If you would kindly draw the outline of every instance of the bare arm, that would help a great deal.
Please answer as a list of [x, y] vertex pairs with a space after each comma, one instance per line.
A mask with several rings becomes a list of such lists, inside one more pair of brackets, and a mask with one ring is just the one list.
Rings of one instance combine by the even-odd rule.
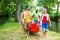
[[50, 24], [51, 27], [51, 24], [50, 15], [48, 20]]

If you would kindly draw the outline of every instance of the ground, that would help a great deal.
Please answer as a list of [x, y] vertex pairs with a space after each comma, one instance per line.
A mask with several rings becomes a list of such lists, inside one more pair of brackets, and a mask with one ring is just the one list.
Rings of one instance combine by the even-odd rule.
[[30, 35], [28, 39], [27, 39], [25, 35], [24, 37], [24, 31], [22, 29], [22, 25], [18, 23], [11, 21], [10, 22], [6, 22], [5, 24], [0, 26], [0, 40], [45, 40], [49, 39], [50, 40], [60, 40], [60, 34], [53, 31], [48, 31], [47, 34], [47, 39], [46, 39], [45, 39], [41, 36], [42, 34], [40, 31], [38, 34], [34, 35]]

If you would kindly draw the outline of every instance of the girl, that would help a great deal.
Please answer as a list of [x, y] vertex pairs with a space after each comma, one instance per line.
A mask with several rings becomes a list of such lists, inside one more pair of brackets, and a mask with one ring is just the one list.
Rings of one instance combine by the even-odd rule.
[[27, 33], [27, 39], [29, 35], [29, 30], [31, 19], [31, 14], [28, 4], [26, 7], [26, 11], [24, 13], [24, 17], [25, 25]]

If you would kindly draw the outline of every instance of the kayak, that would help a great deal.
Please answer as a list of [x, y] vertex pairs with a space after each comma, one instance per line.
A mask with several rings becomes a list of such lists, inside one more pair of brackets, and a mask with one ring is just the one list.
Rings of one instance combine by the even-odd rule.
[[29, 31], [32, 33], [36, 33], [40, 31], [40, 24], [38, 23], [32, 23], [32, 20], [30, 23], [30, 27]]

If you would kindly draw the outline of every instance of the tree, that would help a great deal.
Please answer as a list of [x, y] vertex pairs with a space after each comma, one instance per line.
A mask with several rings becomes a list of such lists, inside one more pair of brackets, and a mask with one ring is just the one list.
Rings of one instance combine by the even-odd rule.
[[[36, 5], [42, 6], [48, 8], [46, 9], [50, 10], [50, 8], [54, 7], [56, 5], [57, 1], [58, 0], [38, 0], [38, 4]], [[49, 11], [47, 12], [50, 13]]]
[[23, 0], [19, 0], [17, 4], [16, 5], [16, 10], [15, 17], [15, 21], [19, 21], [20, 20], [20, 16], [19, 18], [20, 14], [19, 16], [20, 10], [20, 5], [22, 1]]
[[56, 33], [58, 30], [58, 15], [59, 11], [58, 13], [59, 7], [59, 3], [60, 1], [58, 1], [57, 4], [57, 12], [55, 17], [56, 21]]
[[1, 0], [0, 3], [0, 15], [3, 15], [8, 14], [9, 16], [13, 14], [13, 13], [16, 9], [16, 5], [17, 1], [15, 0], [11, 1], [13, 0]]

